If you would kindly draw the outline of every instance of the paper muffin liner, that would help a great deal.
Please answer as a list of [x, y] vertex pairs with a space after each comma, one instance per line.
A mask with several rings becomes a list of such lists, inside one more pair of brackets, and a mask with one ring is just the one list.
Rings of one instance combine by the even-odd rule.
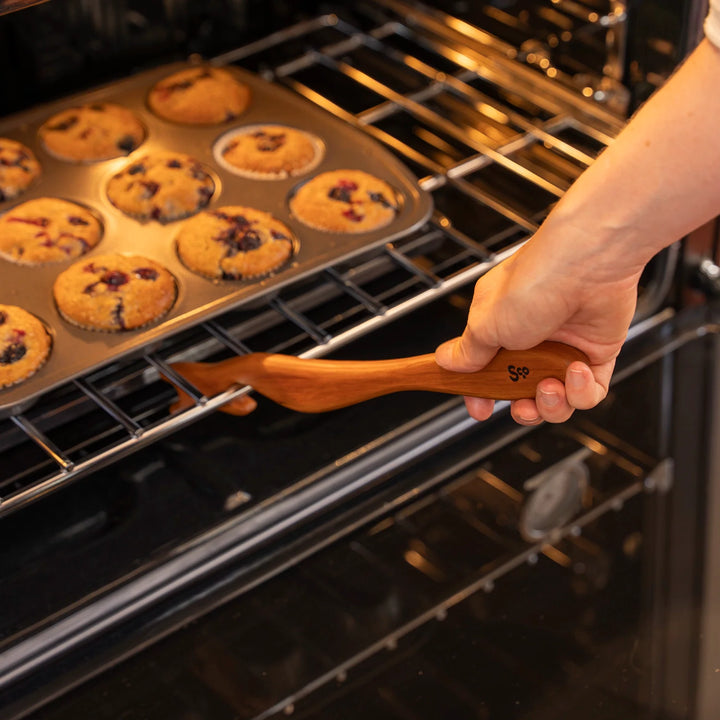
[[[322, 162], [325, 152], [325, 145], [319, 137], [303, 130], [287, 125], [269, 122], [247, 125], [227, 131], [217, 139], [213, 146], [213, 156], [216, 162], [227, 171], [236, 175], [250, 179], [269, 181], [283, 180], [292, 177], [298, 177], [312, 171]], [[239, 136], [250, 134], [267, 127], [282, 129], [289, 129], [301, 134], [309, 140], [314, 150], [314, 156], [312, 160], [299, 168], [290, 171], [276, 172], [263, 172], [244, 169], [230, 163], [224, 158], [223, 153], [231, 141]]]

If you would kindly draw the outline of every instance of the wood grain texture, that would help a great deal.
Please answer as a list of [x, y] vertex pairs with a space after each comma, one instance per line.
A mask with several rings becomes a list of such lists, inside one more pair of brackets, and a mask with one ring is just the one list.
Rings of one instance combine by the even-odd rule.
[[[451, 372], [438, 366], [432, 354], [377, 361], [349, 361], [306, 359], [277, 354], [253, 353], [215, 363], [178, 363], [171, 366], [207, 397], [212, 397], [232, 387], [248, 385], [261, 394], [284, 406], [301, 412], [316, 413], [337, 409], [383, 395], [401, 391], [418, 390], [505, 400], [535, 397], [537, 383], [548, 376], [563, 380], [568, 366], [576, 359], [587, 363], [587, 357], [577, 349], [561, 343], [545, 342], [529, 350], [515, 351], [501, 349], [492, 361], [480, 371], [469, 373]], [[250, 398], [242, 397], [228, 403], [220, 409], [231, 414], [244, 415], [254, 410], [255, 404]], [[173, 409], [185, 407], [188, 399], [183, 393]]]

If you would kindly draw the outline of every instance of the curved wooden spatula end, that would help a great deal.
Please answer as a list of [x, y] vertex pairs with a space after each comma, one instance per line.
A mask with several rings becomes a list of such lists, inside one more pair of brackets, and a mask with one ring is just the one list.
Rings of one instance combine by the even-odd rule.
[[[213, 367], [221, 364], [187, 362], [171, 364], [172, 369], [187, 380], [206, 397], [213, 397], [229, 389], [234, 383], [225, 376], [212, 371]], [[257, 406], [257, 402], [247, 394], [233, 399], [221, 406], [221, 410], [226, 413], [238, 416], [244, 416], [253, 412]], [[175, 414], [195, 405], [195, 401], [181, 388], [176, 385], [171, 379], [163, 375], [162, 379], [171, 384], [175, 389], [179, 397], [169, 408], [171, 413]]]

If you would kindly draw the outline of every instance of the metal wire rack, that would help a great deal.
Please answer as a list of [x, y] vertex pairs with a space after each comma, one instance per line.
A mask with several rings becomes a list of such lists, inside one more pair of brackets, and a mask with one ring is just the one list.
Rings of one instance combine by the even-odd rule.
[[[349, 679], [362, 674], [363, 662], [394, 652], [417, 631], [443, 621], [468, 602], [479, 602], [525, 568], [545, 564], [586, 587], [589, 594], [601, 591], [607, 579], [609, 559], [602, 526], [615, 526], [611, 516], [636, 509], [642, 494], [656, 494], [659, 503], [672, 486], [673, 468], [669, 461], [660, 462], [591, 424], [557, 431], [547, 428], [542, 438], [528, 436], [528, 428], [519, 428], [513, 442], [494, 449], [486, 445], [437, 473], [412, 475], [401, 485], [407, 489], [368, 513], [360, 507], [355, 515], [339, 519], [334, 531], [310, 550], [304, 564], [291, 543], [284, 548], [289, 565], [279, 578], [266, 580], [257, 592], [243, 593], [248, 578], [229, 580], [230, 587], [240, 586], [234, 599], [224, 590], [222, 601], [205, 609], [210, 624], [221, 623], [240, 648], [250, 646], [245, 633], [262, 628], [263, 639], [273, 638], [272, 672], [263, 672], [261, 657], [254, 651], [239, 668], [260, 680], [254, 684], [257, 700], [238, 716], [259, 719], [296, 715], [310, 709], [317, 693], [341, 691]], [[529, 494], [542, 488], [544, 482], [572, 467], [584, 467], [589, 482], [581, 505], [548, 535], [531, 540], [517, 531]], [[78, 627], [84, 636], [100, 631], [107, 619], [100, 611], [89, 625], [78, 621], [84, 611], [59, 621], [52, 632], [54, 642], [40, 644], [36, 636], [3, 653], [1, 686], [28, 671], [39, 660], [51, 659], [61, 648], [78, 643]], [[172, 696], [179, 678], [164, 676], [156, 679], [152, 690], [159, 697]], [[173, 626], [182, 644], [184, 633], [193, 634], [193, 624], [180, 617]], [[297, 673], [276, 672], [284, 657], [298, 666]], [[342, 624], [336, 616], [367, 617], [367, 624]], [[144, 578], [145, 590], [153, 587], [153, 579]], [[132, 678], [133, 662], [124, 671]], [[369, 596], [372, 602], [363, 606], [361, 598]], [[341, 553], [342, 561], [332, 560], [333, 554]], [[103, 668], [92, 667], [91, 676]]]
[[623, 0], [548, 0], [539, 3], [515, 0], [477, 4], [457, 2], [453, 4], [428, 0], [421, 6], [401, 0], [383, 0], [383, 4], [404, 17], [426, 27], [450, 28], [469, 42], [474, 42], [502, 56], [516, 59], [534, 70], [571, 89], [593, 98], [621, 116], [627, 114], [631, 94], [622, 82], [626, 73], [626, 49], [628, 42], [627, 3]]
[[[215, 359], [249, 351], [289, 352], [306, 357], [320, 357], [474, 280], [518, 248], [572, 182], [621, 128], [621, 122], [601, 107], [537, 75], [514, 60], [484, 53], [434, 22], [400, 22], [388, 8], [364, 28], [329, 14], [304, 22], [215, 59], [219, 63], [236, 63], [285, 85], [384, 143], [415, 171], [420, 185], [433, 194], [435, 209], [431, 222], [419, 232], [349, 263], [331, 267], [311, 279], [271, 297], [260, 298], [181, 334], [137, 357], [111, 365], [49, 393], [28, 410], [0, 421], [0, 448], [4, 459], [0, 483], [0, 516], [183, 427], [251, 389], [239, 387], [209, 399], [174, 374], [169, 364], [179, 360]], [[177, 415], [169, 412], [174, 394], [159, 376], [172, 377], [195, 401], [195, 406]]]

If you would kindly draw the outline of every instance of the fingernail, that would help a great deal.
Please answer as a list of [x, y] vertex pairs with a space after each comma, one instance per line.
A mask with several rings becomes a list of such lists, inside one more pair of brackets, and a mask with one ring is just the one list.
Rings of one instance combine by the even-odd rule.
[[571, 369], [568, 374], [567, 381], [568, 385], [573, 389], [578, 390], [582, 389], [586, 385], [585, 375], [582, 370]]
[[560, 402], [560, 395], [556, 392], [547, 392], [540, 389], [540, 398], [543, 404], [547, 407], [552, 408], [558, 406]]
[[529, 414], [519, 414], [519, 418], [524, 422], [529, 423], [534, 423], [540, 421], [540, 416], [537, 414], [527, 415]]

